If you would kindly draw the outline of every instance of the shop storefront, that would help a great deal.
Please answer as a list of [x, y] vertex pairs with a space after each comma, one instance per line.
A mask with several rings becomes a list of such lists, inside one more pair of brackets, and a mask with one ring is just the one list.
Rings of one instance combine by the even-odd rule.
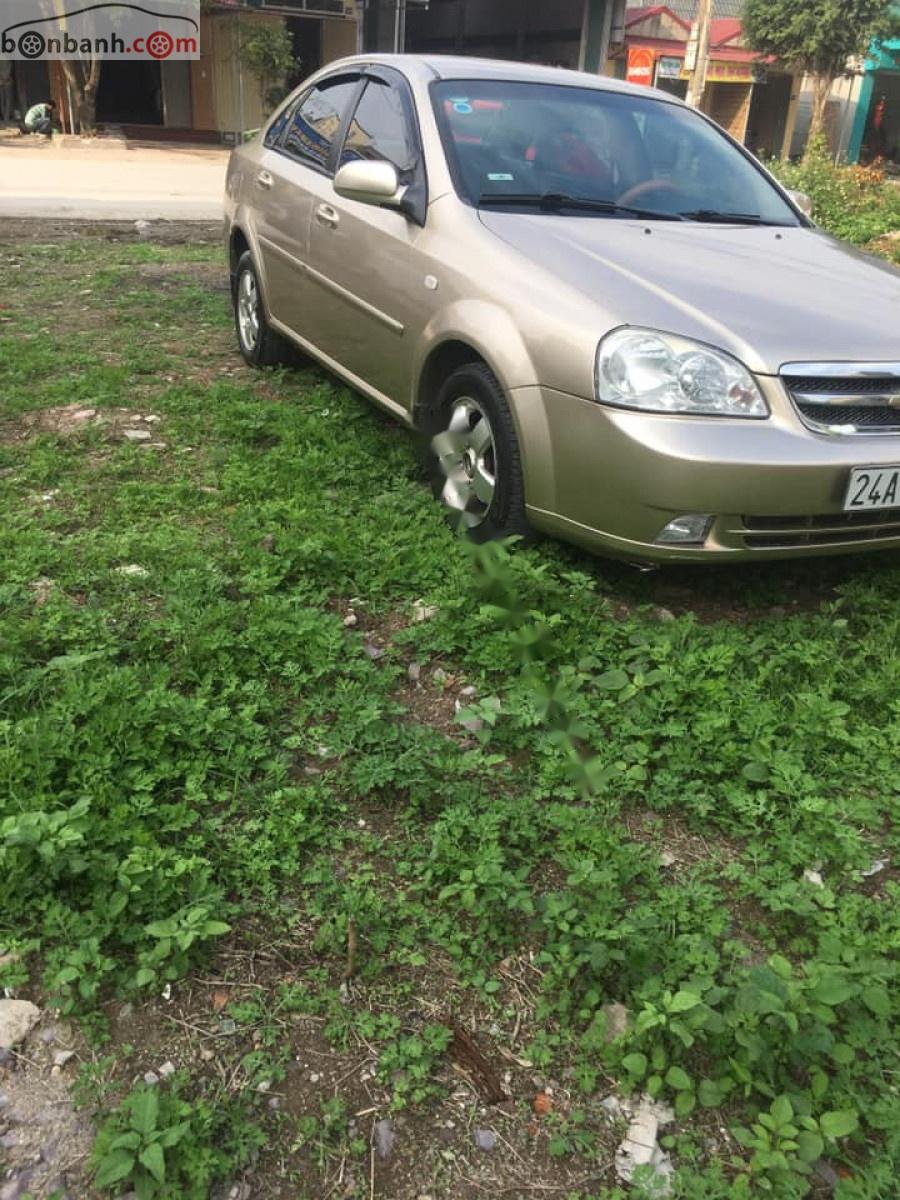
[[878, 44], [871, 52], [865, 62], [847, 155], [849, 162], [869, 162], [876, 158], [881, 158], [892, 164], [900, 165], [900, 38]]
[[[709, 63], [702, 109], [734, 137], [762, 155], [783, 155], [790, 143], [799, 90], [799, 79], [743, 46], [741, 22], [734, 18], [722, 18], [712, 21]], [[683, 66], [691, 24], [663, 5], [650, 8], [629, 9], [625, 19], [625, 45], [611, 56], [609, 71], [631, 82], [655, 87], [683, 98], [687, 91], [688, 73]]]
[[[520, 0], [432, 0], [427, 4], [409, 4], [407, 0], [405, 19], [405, 47], [407, 51], [426, 54], [455, 54], [543, 63], [575, 69], [581, 65], [582, 36], [585, 17], [585, 0], [556, 0], [552, 3], [524, 3]], [[365, 48], [384, 51], [393, 49], [396, 24], [396, 0], [368, 0], [365, 10]]]
[[[242, 62], [241, 45], [249, 30], [260, 24], [283, 24], [291, 40], [296, 72], [285, 82], [289, 88], [326, 63], [357, 52], [357, 8], [350, 0], [207, 0], [200, 17], [200, 56], [197, 60], [173, 62], [108, 60], [101, 65], [96, 101], [96, 125], [101, 132], [120, 133], [130, 137], [185, 141], [237, 141], [244, 131], [258, 127], [267, 117], [258, 79]], [[12, 65], [15, 105], [21, 112], [38, 100], [55, 99], [63, 129], [74, 131], [73, 95], [60, 62], [16, 62]]]

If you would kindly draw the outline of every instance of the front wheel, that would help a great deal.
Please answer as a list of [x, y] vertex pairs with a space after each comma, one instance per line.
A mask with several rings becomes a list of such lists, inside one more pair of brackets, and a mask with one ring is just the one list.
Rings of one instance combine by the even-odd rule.
[[250, 365], [264, 367], [289, 365], [295, 361], [296, 356], [290, 344], [268, 324], [265, 314], [260, 284], [254, 263], [249, 251], [245, 251], [238, 260], [233, 289], [233, 300], [236, 334], [241, 354]]
[[534, 536], [525, 516], [524, 485], [519, 446], [511, 413], [498, 380], [484, 363], [469, 363], [457, 369], [447, 378], [427, 419], [434, 493], [446, 508], [452, 524], [463, 527], [472, 539], [479, 542], [514, 535], [529, 539]]

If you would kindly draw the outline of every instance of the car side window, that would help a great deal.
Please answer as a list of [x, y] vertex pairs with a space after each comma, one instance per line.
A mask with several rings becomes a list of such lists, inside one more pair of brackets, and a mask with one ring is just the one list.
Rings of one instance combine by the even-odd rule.
[[276, 147], [281, 141], [285, 130], [298, 104], [303, 102], [304, 97], [298, 101], [296, 99], [285, 104], [271, 122], [266, 131], [264, 138], [264, 145], [268, 148]]
[[369, 78], [347, 130], [339, 165], [358, 160], [389, 161], [401, 172], [409, 170], [414, 166], [416, 156], [415, 145], [399, 88], [376, 78]]
[[332, 145], [340, 130], [347, 109], [358, 87], [358, 78], [344, 76], [339, 79], [327, 80], [312, 89], [295, 110], [291, 118], [282, 148], [291, 155], [322, 170], [327, 170]]

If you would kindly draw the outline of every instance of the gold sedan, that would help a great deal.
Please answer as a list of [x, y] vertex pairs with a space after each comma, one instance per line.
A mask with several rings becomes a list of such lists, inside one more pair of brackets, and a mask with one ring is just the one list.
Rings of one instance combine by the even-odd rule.
[[706, 117], [666, 94], [600, 77], [514, 63], [403, 55], [342, 60], [310, 78], [286, 101], [256, 138], [233, 151], [226, 181], [226, 221], [238, 342], [245, 359], [262, 366], [285, 362], [298, 347], [408, 425], [427, 431], [436, 466], [436, 494], [477, 539], [542, 530], [605, 554], [648, 561], [770, 558], [900, 546], [900, 273], [826, 236], [756, 160]]

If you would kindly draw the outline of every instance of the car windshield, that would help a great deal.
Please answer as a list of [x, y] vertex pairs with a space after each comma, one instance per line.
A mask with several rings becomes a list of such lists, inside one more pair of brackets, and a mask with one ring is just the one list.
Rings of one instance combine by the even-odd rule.
[[498, 80], [466, 79], [438, 82], [433, 89], [435, 109], [456, 186], [464, 199], [477, 206], [563, 215], [676, 219], [725, 223], [799, 225], [797, 214], [765, 176], [718, 129], [690, 108], [630, 92]]

